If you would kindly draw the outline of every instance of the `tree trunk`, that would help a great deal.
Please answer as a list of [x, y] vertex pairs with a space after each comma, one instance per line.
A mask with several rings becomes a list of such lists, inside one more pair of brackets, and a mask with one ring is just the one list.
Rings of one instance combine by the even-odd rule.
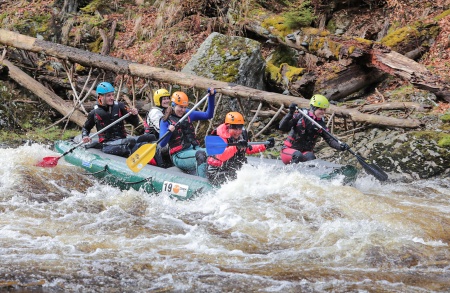
[[[45, 101], [46, 103], [59, 112], [64, 116], [72, 112], [73, 108], [73, 103], [71, 107], [68, 107], [66, 102], [47, 88], [37, 81], [22, 71], [17, 67], [7, 60], [3, 60], [3, 64], [9, 68], [9, 76], [15, 81], [22, 86], [26, 88]], [[75, 110], [70, 117], [70, 120], [80, 126], [84, 126], [83, 125], [87, 117], [79, 110]]]
[[[258, 101], [263, 101], [274, 104], [283, 104], [287, 107], [292, 103], [297, 103], [300, 107], [309, 108], [309, 100], [299, 97], [289, 96], [255, 89], [235, 84], [213, 80], [202, 77], [144, 65], [127, 61], [121, 59], [99, 55], [75, 48], [40, 40], [1, 29], [0, 30], [0, 43], [10, 46], [30, 51], [43, 53], [66, 60], [78, 63], [84, 66], [92, 66], [112, 71], [118, 74], [126, 74], [168, 83], [177, 84], [183, 86], [200, 88], [205, 89], [213, 87], [223, 94], [231, 97], [240, 98], [246, 98]], [[356, 122], [362, 122], [380, 126], [397, 127], [415, 128], [420, 126], [420, 121], [415, 119], [399, 119], [375, 115], [363, 114], [356, 110], [330, 106], [330, 112], [335, 112], [335, 114], [352, 118]]]

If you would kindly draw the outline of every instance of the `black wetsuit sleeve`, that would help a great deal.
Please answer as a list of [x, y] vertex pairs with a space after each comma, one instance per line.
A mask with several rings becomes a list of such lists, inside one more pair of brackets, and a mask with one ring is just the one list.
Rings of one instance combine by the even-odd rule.
[[[130, 124], [131, 124], [135, 127], [139, 126], [139, 120], [138, 115], [130, 115], [129, 117], [124, 120]], [[126, 115], [128, 112], [127, 108], [126, 108], [125, 104], [121, 103], [119, 103], [121, 113], [123, 114], [121, 115]]]
[[95, 125], [95, 111], [91, 111], [88, 115], [86, 120], [82, 128], [82, 137], [84, 137], [89, 136], [90, 132]]
[[329, 146], [337, 150], [341, 150], [340, 144], [333, 138], [329, 135], [323, 131], [322, 132], [321, 136], [322, 136]]
[[298, 113], [294, 114], [289, 113], [280, 121], [279, 128], [280, 130], [285, 131], [289, 131], [296, 125], [299, 120], [299, 119], [301, 116], [302, 115]]

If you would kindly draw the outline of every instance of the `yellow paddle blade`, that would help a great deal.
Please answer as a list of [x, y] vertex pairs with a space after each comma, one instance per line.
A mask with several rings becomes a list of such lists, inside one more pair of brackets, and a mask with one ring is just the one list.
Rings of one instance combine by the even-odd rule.
[[140, 147], [132, 154], [128, 157], [126, 161], [127, 165], [132, 171], [136, 173], [140, 171], [143, 167], [145, 167], [154, 156], [156, 152], [156, 144], [145, 144]]

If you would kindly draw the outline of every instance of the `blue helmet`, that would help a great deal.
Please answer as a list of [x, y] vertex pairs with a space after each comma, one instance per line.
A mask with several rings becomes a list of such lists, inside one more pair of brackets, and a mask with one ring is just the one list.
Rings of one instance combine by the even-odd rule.
[[97, 89], [96, 88], [97, 95], [103, 95], [112, 92], [114, 92], [114, 88], [110, 83], [106, 82], [100, 82], [102, 83], [98, 84]]

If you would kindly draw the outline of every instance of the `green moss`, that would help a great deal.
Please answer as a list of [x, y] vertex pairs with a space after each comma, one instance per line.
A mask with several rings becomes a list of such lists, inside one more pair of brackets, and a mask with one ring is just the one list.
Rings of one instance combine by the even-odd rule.
[[326, 29], [332, 33], [335, 33], [336, 29], [336, 23], [334, 19], [333, 19], [329, 21], [326, 27]]
[[441, 121], [443, 121], [445, 123], [449, 123], [450, 121], [450, 114], [445, 114], [440, 117]]
[[265, 72], [269, 75], [269, 79], [276, 81], [281, 80], [281, 76], [279, 71], [279, 67], [276, 66], [270, 62], [269, 61], [266, 65]]
[[262, 22], [262, 26], [272, 32], [272, 34], [278, 35], [282, 37], [284, 37], [293, 32], [293, 29], [292, 29], [287, 26], [285, 17], [281, 15], [271, 17], [267, 18]]
[[405, 100], [405, 98], [414, 93], [415, 90], [413, 86], [409, 84], [410, 85], [403, 86], [396, 89], [390, 92], [389, 93], [390, 98], [394, 100]]
[[312, 22], [315, 18], [313, 9], [309, 0], [300, 3], [291, 5], [289, 11], [283, 14], [286, 20], [285, 23], [288, 28], [295, 30], [306, 26], [310, 26]]
[[446, 10], [440, 14], [435, 17], [434, 20], [439, 21], [449, 15], [450, 15], [450, 9], [449, 9], [447, 10]]
[[88, 45], [91, 52], [98, 53], [100, 52], [103, 44], [103, 41], [101, 37], [98, 37], [96, 40]]
[[363, 38], [352, 38], [355, 40], [363, 44], [370, 45], [374, 44], [372, 43], [374, 42]]
[[106, 0], [94, 0], [86, 6], [79, 9], [83, 12], [88, 13], [93, 13], [101, 7], [103, 6], [107, 6], [108, 1]]
[[442, 148], [450, 148], [450, 135], [447, 135], [445, 136], [439, 140], [438, 145]]
[[277, 66], [281, 65], [282, 63], [286, 63], [292, 66], [296, 66], [297, 64], [297, 60], [295, 57], [296, 51], [289, 47], [281, 45], [277, 47], [271, 56], [270, 62]]
[[287, 64], [285, 64], [287, 70], [285, 74], [287, 78], [288, 78], [290, 82], [296, 81], [303, 73], [305, 69], [303, 68], [294, 67]]
[[441, 140], [447, 137], [450, 137], [450, 135], [446, 134], [442, 132], [430, 131], [415, 131], [410, 133], [411, 136], [417, 139], [423, 139], [429, 141], [434, 141], [437, 143]]
[[381, 41], [382, 44], [390, 47], [394, 47], [398, 44], [402, 42], [406, 39], [410, 37], [411, 35], [418, 36], [419, 34], [418, 30], [414, 27], [408, 26], [406, 26], [392, 32], [385, 36]]

